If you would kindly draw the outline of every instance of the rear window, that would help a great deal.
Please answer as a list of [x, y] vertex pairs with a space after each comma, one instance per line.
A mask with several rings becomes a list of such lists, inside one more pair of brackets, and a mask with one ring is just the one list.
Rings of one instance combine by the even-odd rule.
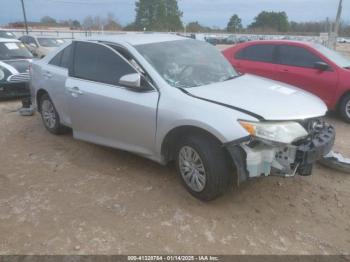
[[272, 63], [273, 61], [275, 46], [273, 45], [269, 45], [265, 44], [267, 45], [257, 45], [249, 46], [245, 48], [238, 52], [235, 56], [236, 59], [250, 60], [252, 61], [265, 62]]

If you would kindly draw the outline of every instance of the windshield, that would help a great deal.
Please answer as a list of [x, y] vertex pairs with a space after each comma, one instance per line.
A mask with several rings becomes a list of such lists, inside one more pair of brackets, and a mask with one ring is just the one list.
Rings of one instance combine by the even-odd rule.
[[51, 38], [38, 38], [38, 43], [39, 41], [40, 46], [47, 47], [57, 47], [64, 43], [64, 40], [63, 39]]
[[16, 37], [14, 33], [6, 31], [0, 31], [0, 38], [5, 38], [16, 39]]
[[325, 47], [325, 46], [319, 44], [315, 44], [315, 48], [322, 54], [332, 61], [340, 67], [346, 68], [350, 67], [350, 59], [337, 52]]
[[33, 57], [31, 53], [28, 50], [23, 43], [17, 42], [1, 42], [0, 45], [0, 60], [5, 60], [21, 58], [31, 58]]
[[136, 48], [144, 57], [169, 84], [174, 87], [183, 87], [183, 88], [200, 86], [229, 80], [239, 75], [223, 56], [218, 49], [202, 41], [190, 40], [178, 40], [165, 42], [140, 45], [136, 46]]

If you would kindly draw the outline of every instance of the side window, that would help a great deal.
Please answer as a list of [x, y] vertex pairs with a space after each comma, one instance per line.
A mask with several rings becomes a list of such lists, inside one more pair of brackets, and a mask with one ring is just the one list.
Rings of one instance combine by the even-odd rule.
[[61, 62], [61, 67], [69, 69], [68, 68], [70, 64], [71, 59], [72, 45], [72, 44], [68, 46], [62, 51], [61, 50], [62, 55]]
[[264, 44], [266, 45], [257, 45], [249, 46], [246, 48], [237, 53], [235, 57], [237, 59], [241, 59], [254, 61], [272, 63], [274, 59], [274, 54], [275, 46], [273, 45], [268, 45]]
[[98, 82], [114, 85], [118, 85], [119, 80], [122, 76], [137, 72], [129, 64], [118, 55], [111, 50], [104, 46], [93, 43], [76, 42], [74, 62], [73, 73], [75, 77]]
[[57, 66], [60, 66], [61, 63], [62, 51], [58, 53], [54, 58], [50, 60], [49, 64]]
[[317, 56], [304, 48], [295, 46], [286, 45], [282, 45], [280, 46], [279, 47], [279, 53], [278, 60], [279, 64], [294, 66], [301, 67], [314, 68], [314, 64], [323, 60]]
[[72, 45], [70, 45], [68, 46], [57, 54], [49, 63], [49, 64], [68, 69], [71, 57], [71, 53]]

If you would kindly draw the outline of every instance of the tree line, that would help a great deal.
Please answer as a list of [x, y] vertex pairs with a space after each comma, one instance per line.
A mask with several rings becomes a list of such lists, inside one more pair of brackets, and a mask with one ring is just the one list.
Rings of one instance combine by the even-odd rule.
[[[122, 26], [112, 13], [108, 13], [106, 17], [96, 16], [87, 16], [83, 21], [73, 20], [69, 20], [57, 21], [53, 18], [48, 16], [43, 17], [40, 21], [29, 25], [37, 26], [68, 27], [72, 29], [93, 30], [108, 30], [117, 31], [121, 30], [130, 31], [153, 31], [176, 32], [185, 31], [193, 33], [202, 32], [219, 32], [242, 33], [312, 33], [329, 32], [332, 27], [331, 21], [309, 22], [298, 22], [290, 21], [286, 12], [261, 11], [255, 18], [253, 22], [244, 28], [242, 20], [236, 13], [232, 15], [229, 20], [226, 27], [222, 28], [206, 26], [197, 21], [193, 21], [186, 24], [182, 22], [183, 13], [179, 8], [177, 0], [139, 0], [135, 2], [135, 9], [136, 15], [134, 21], [128, 25]], [[342, 23], [340, 27], [340, 35], [350, 36], [350, 25]], [[22, 22], [9, 24], [9, 26], [16, 27], [23, 25]]]

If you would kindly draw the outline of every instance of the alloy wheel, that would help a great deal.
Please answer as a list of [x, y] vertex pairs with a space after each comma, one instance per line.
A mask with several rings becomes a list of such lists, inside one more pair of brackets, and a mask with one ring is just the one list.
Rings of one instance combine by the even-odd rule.
[[202, 160], [197, 152], [191, 146], [185, 146], [180, 149], [179, 154], [179, 167], [181, 175], [185, 182], [192, 190], [196, 192], [200, 192], [204, 190], [206, 183], [206, 173], [204, 165]]
[[350, 100], [346, 103], [345, 107], [345, 111], [348, 118], [350, 118]]
[[47, 127], [51, 129], [55, 127], [56, 123], [56, 114], [52, 103], [48, 100], [44, 100], [42, 104], [42, 109], [41, 107], [42, 112], [42, 116], [45, 124]]

